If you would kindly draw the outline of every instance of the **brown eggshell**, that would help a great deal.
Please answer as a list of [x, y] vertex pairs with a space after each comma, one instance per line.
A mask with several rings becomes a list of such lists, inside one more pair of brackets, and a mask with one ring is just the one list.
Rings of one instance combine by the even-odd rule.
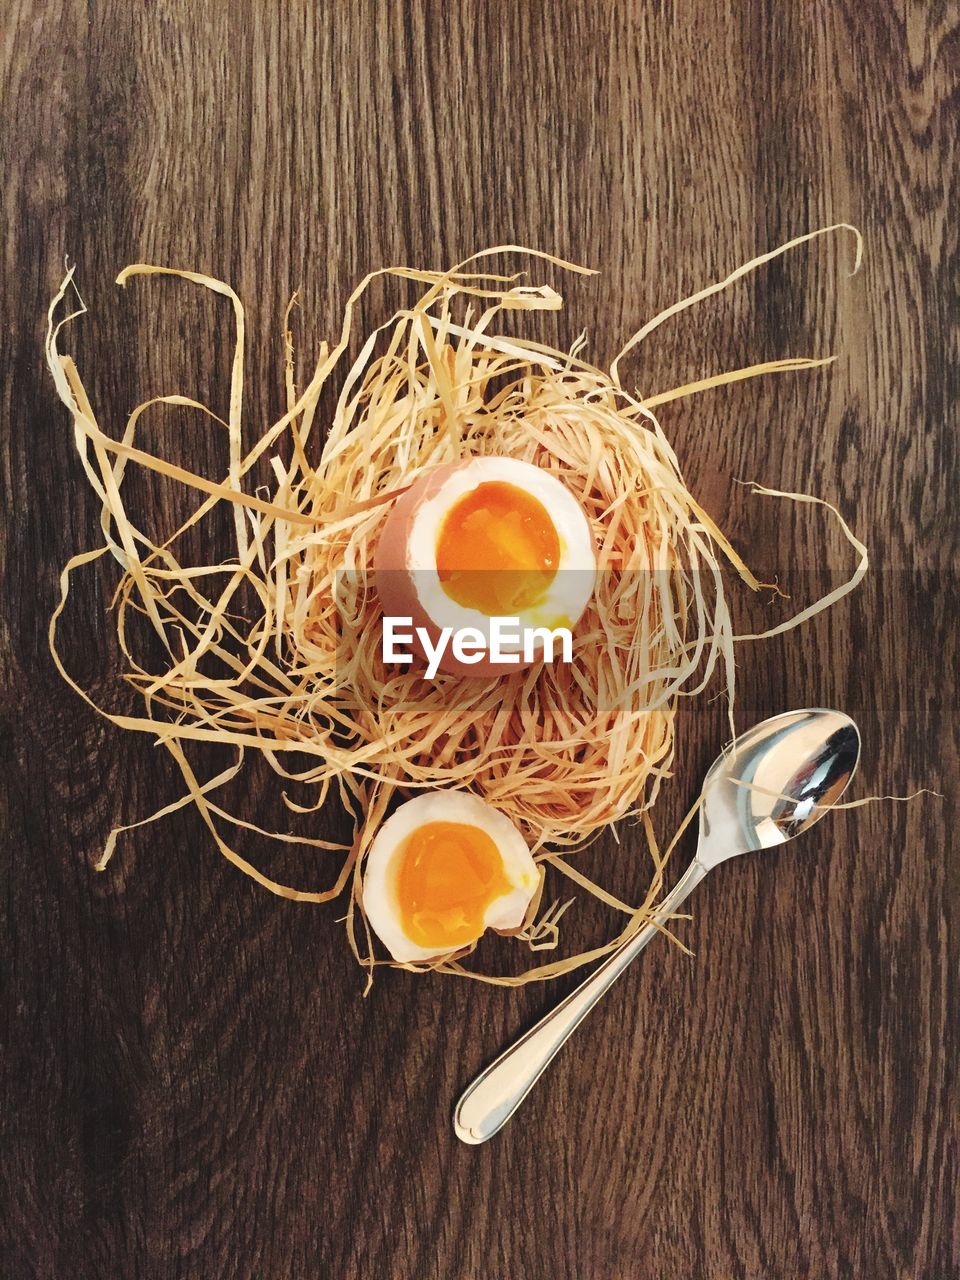
[[[423, 627], [434, 644], [439, 639], [439, 630], [426, 613], [419, 600], [414, 576], [407, 563], [407, 548], [416, 514], [423, 502], [433, 498], [453, 474], [470, 464], [473, 458], [444, 465], [426, 473], [398, 498], [383, 525], [374, 555], [374, 575], [384, 614], [393, 617], [410, 617], [414, 628]], [[488, 678], [508, 674], [528, 667], [533, 663], [498, 663], [486, 659], [473, 665], [457, 662], [449, 644], [439, 663], [440, 669], [448, 673], [475, 678]], [[413, 649], [423, 661], [426, 657], [414, 630]]]

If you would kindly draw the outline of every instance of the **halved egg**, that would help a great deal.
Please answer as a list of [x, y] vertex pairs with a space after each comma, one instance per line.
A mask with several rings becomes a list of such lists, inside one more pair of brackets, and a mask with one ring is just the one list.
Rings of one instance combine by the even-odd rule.
[[539, 883], [539, 872], [522, 835], [504, 815], [470, 792], [449, 790], [421, 794], [400, 806], [378, 831], [369, 850], [361, 897], [368, 922], [395, 959], [404, 962], [425, 960], [457, 950], [476, 941], [488, 927], [503, 930], [519, 928]]
[[[573, 628], [588, 604], [596, 582], [596, 551], [591, 527], [577, 499], [554, 474], [529, 463], [505, 457], [478, 457], [436, 468], [419, 479], [396, 502], [384, 524], [374, 559], [376, 581], [385, 615], [412, 618], [413, 628], [423, 627], [434, 643], [443, 629], [479, 631], [486, 640], [485, 658], [468, 664], [458, 660], [448, 645], [439, 662], [440, 669], [461, 674], [486, 676], [527, 665], [539, 658], [539, 651], [525, 663], [519, 642], [508, 662], [493, 662], [489, 652], [490, 618], [518, 618], [518, 628]], [[423, 650], [414, 639], [413, 648], [423, 656]]]

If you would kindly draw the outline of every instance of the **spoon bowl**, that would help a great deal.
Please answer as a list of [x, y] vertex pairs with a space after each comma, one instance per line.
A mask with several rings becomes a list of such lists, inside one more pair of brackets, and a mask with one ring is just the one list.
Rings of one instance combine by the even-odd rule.
[[779, 846], [814, 825], [842, 795], [856, 771], [860, 754], [860, 736], [854, 721], [841, 712], [817, 708], [788, 712], [768, 719], [738, 737], [717, 759], [705, 777], [700, 818], [700, 837], [696, 860], [707, 870], [740, 853]]

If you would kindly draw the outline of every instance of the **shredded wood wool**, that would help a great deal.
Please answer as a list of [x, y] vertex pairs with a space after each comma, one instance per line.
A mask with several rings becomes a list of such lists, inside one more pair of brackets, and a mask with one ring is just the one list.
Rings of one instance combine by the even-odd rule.
[[[481, 270], [483, 259], [518, 253], [585, 275], [585, 268], [514, 245], [491, 249], [445, 273], [396, 268], [369, 275], [350, 296], [338, 343], [322, 347], [309, 383], [298, 392], [288, 308], [285, 327], [286, 412], [243, 452], [244, 309], [231, 287], [206, 275], [140, 264], [126, 268], [117, 279], [169, 274], [217, 292], [233, 304], [236, 334], [227, 419], [184, 395], [160, 396], [135, 408], [119, 437], [100, 429], [74, 361], [58, 347], [64, 326], [85, 308], [61, 318], [72, 269], [50, 306], [46, 355], [60, 397], [71, 412], [80, 459], [102, 505], [103, 545], [73, 557], [64, 569], [49, 641], [62, 676], [92, 705], [57, 655], [56, 634], [73, 572], [110, 553], [121, 567], [113, 608], [126, 680], [140, 693], [139, 715], [96, 709], [121, 728], [149, 733], [175, 759], [187, 787], [180, 801], [111, 834], [98, 868], [106, 868], [119, 834], [193, 802], [223, 855], [265, 888], [286, 898], [319, 904], [345, 894], [348, 944], [370, 975], [380, 959], [362, 912], [364, 854], [393, 800], [425, 788], [470, 788], [521, 828], [542, 867], [598, 897], [621, 924], [605, 945], [513, 973], [487, 975], [462, 963], [472, 948], [408, 969], [437, 970], [508, 985], [550, 978], [605, 954], [650, 919], [661, 892], [664, 861], [647, 814], [672, 766], [677, 699], [702, 691], [720, 665], [733, 704], [736, 639], [728, 612], [722, 574], [729, 567], [754, 591], [761, 586], [687, 488], [654, 410], [660, 404], [748, 377], [818, 367], [830, 360], [784, 359], [716, 375], [657, 395], [632, 394], [619, 381], [620, 358], [660, 323], [782, 253], [826, 233], [847, 229], [862, 246], [856, 229], [842, 224], [799, 237], [657, 316], [632, 337], [607, 373], [580, 359], [581, 343], [568, 353], [497, 331], [501, 312], [557, 310], [562, 300], [552, 288]], [[576, 495], [593, 527], [600, 569], [593, 600], [579, 623], [574, 663], [543, 664], [491, 680], [441, 674], [427, 683], [417, 667], [385, 667], [381, 657], [381, 612], [370, 569], [379, 532], [395, 498], [431, 468], [476, 455], [509, 455], [551, 471]], [[299, 813], [343, 803], [355, 819], [349, 846], [256, 828], [216, 804], [216, 792], [239, 774], [248, 750], [263, 754], [283, 786], [290, 778], [313, 789], [313, 804], [285, 803]], [[139, 419], [157, 404], [175, 404], [205, 414], [226, 436], [225, 478], [212, 482], [137, 445]], [[600, 831], [627, 816], [640, 817], [651, 857], [650, 889], [639, 906], [624, 903], [574, 866], [572, 855]], [[233, 847], [242, 829], [328, 851], [338, 864], [331, 883], [320, 889], [298, 890], [269, 878]], [[197, 493], [194, 514], [158, 544], [138, 527], [122, 495], [130, 465], [158, 472]], [[364, 338], [345, 375], [358, 301], [373, 280], [386, 275], [419, 284], [422, 295]], [[232, 512], [233, 546], [211, 546], [209, 564], [181, 563], [183, 536], [223, 504]], [[517, 938], [533, 951], [556, 947], [563, 902], [541, 908], [544, 877]], [[859, 559], [850, 580], [773, 632], [793, 627], [851, 590], [867, 570], [866, 550], [834, 511]], [[203, 741], [233, 748], [233, 765], [202, 781], [190, 754]], [[163, 661], [151, 667], [134, 637], [133, 619], [146, 620], [159, 639]], [[343, 383], [330, 422], [316, 422], [321, 394], [336, 370]], [[256, 465], [269, 465], [270, 489], [252, 482]], [[810, 503], [821, 499], [757, 490]]]

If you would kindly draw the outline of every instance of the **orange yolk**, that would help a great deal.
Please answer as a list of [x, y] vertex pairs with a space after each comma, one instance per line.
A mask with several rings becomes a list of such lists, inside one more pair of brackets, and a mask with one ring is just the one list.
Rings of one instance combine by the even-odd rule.
[[484, 482], [458, 499], [444, 516], [436, 546], [436, 561], [439, 577], [447, 595], [463, 607], [474, 609], [488, 616], [515, 616], [539, 602], [555, 577], [561, 557], [558, 533], [545, 507], [529, 494], [508, 482]]
[[426, 948], [448, 947], [452, 950], [477, 939], [483, 931], [485, 911], [492, 901], [514, 888], [504, 873], [501, 855], [496, 844], [482, 828], [469, 824], [439, 821], [425, 824], [411, 834], [399, 850], [394, 890], [403, 930], [413, 942]]

